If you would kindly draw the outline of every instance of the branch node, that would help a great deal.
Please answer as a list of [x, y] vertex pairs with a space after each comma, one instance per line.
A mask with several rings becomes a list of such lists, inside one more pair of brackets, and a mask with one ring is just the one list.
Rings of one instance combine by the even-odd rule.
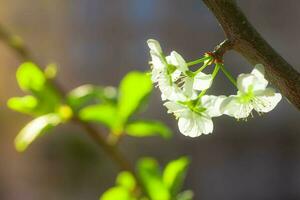
[[232, 49], [233, 49], [234, 44], [235, 43], [231, 41], [233, 40], [225, 39], [224, 41], [217, 45], [212, 53], [214, 57], [217, 61], [221, 61], [222, 63], [223, 59], [223, 55], [228, 51]]

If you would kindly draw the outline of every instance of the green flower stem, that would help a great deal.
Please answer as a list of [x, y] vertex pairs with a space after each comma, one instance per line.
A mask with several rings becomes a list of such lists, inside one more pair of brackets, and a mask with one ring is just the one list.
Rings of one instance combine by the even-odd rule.
[[206, 61], [207, 60], [212, 58], [206, 56], [204, 57], [203, 57], [194, 61], [188, 62], [187, 64], [188, 66], [192, 66]]
[[198, 96], [198, 100], [199, 99], [197, 104], [197, 106], [199, 102], [200, 104], [200, 100], [203, 95], [205, 95], [205, 94], [207, 91], [207, 89], [206, 89], [202, 91], [201, 92]]
[[202, 71], [208, 66], [209, 66], [210, 62], [211, 59], [209, 60], [202, 65], [199, 69], [194, 72], [195, 75]]
[[219, 71], [220, 67], [223, 65], [219, 63], [216, 63], [216, 65], [212, 74], [212, 80], [214, 80]]
[[[212, 81], [213, 81], [218, 73], [220, 68], [222, 65], [223, 64], [217, 63], [216, 64], [214, 70], [212, 74]], [[205, 93], [206, 93], [208, 89], [202, 91], [201, 92], [198, 96], [198, 101], [196, 105], [199, 105], [200, 104], [200, 100], [203, 95], [205, 95]]]
[[222, 71], [232, 84], [237, 88], [237, 83], [235, 79], [233, 77], [225, 68], [223, 64], [221, 64], [221, 69]]

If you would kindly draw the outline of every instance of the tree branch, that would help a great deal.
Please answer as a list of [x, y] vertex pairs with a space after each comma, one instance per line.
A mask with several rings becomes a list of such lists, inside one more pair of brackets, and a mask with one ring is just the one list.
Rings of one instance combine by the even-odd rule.
[[[129, 171], [134, 175], [135, 175], [134, 169], [131, 164], [122, 154], [117, 148], [116, 146], [109, 144], [103, 136], [90, 124], [82, 121], [75, 116], [72, 121], [82, 127], [93, 140], [102, 148], [121, 169]], [[12, 34], [8, 31], [0, 23], [0, 39], [13, 50], [19, 56], [22, 61], [31, 61], [36, 62], [29, 52], [27, 47], [19, 37]], [[54, 87], [59, 93], [63, 98], [66, 94], [65, 90], [56, 82], [52, 80], [49, 80]], [[42, 65], [36, 63], [39, 67]]]
[[212, 53], [213, 55], [216, 59], [221, 61], [223, 57], [223, 56], [225, 53], [233, 48], [233, 44], [229, 39], [225, 39], [225, 40], [215, 47], [214, 51]]
[[22, 39], [16, 35], [14, 35], [8, 32], [4, 27], [5, 26], [0, 25], [0, 39], [7, 45], [17, 53], [19, 57], [23, 60], [32, 60], [31, 57], [31, 56], [27, 48], [24, 44]]
[[[227, 43], [231, 44], [233, 49], [239, 53], [249, 61], [253, 65], [260, 63], [264, 65], [266, 70], [266, 76], [269, 81], [279, 89], [282, 94], [286, 96], [288, 100], [300, 110], [300, 74], [266, 42], [251, 24], [238, 6], [234, 0], [202, 0], [215, 16], [219, 22], [223, 29], [227, 39]], [[225, 47], [225, 51], [222, 50], [220, 54], [222, 56], [227, 50]]]

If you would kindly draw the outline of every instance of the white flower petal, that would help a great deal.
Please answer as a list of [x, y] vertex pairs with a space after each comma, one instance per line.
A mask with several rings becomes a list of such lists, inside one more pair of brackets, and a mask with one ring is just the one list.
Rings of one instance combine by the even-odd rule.
[[177, 69], [178, 70], [176, 70], [171, 74], [172, 78], [172, 81], [175, 82], [179, 79], [182, 72], [181, 71]]
[[212, 82], [212, 76], [211, 74], [207, 74], [200, 72], [194, 77], [193, 89], [201, 91], [207, 89], [211, 86]]
[[159, 84], [159, 88], [162, 94], [161, 95], [163, 101], [167, 100], [174, 101], [186, 101], [187, 99], [186, 97], [179, 88], [175, 85], [165, 85], [163, 86]]
[[164, 71], [162, 70], [157, 68], [153, 68], [151, 72], [151, 79], [153, 83], [158, 82], [159, 78], [160, 77], [162, 72]]
[[251, 74], [255, 75], [257, 78], [261, 79], [265, 79], [264, 77], [265, 71], [264, 66], [261, 64], [257, 64], [257, 66], [256, 64], [254, 68], [251, 73]]
[[242, 93], [246, 93], [259, 90], [264, 90], [266, 87], [268, 83], [264, 78], [264, 80], [262, 79], [257, 78], [255, 75], [251, 74], [240, 74], [237, 79], [237, 86], [240, 92], [241, 91]]
[[180, 92], [178, 88], [175, 87], [177, 86], [168, 85], [170, 84], [165, 84], [165, 85], [160, 82], [159, 83], [159, 88], [162, 94], [162, 98], [163, 102], [165, 100], [177, 101], [182, 100], [183, 97], [185, 99], [183, 95]]
[[177, 118], [180, 117], [187, 117], [190, 113], [191, 112], [187, 107], [176, 102], [169, 101], [163, 104], [163, 105], [167, 107], [168, 111], [168, 113], [173, 113]]
[[240, 74], [237, 79], [237, 86], [239, 91], [246, 93], [248, 92], [251, 85], [253, 85], [253, 83], [255, 80], [255, 76], [250, 74]]
[[167, 68], [167, 66], [165, 62], [164, 63], [164, 58], [159, 54], [158, 54], [155, 52], [151, 50], [150, 49], [151, 60], [152, 58], [151, 63], [154, 68]]
[[157, 54], [162, 54], [162, 49], [158, 41], [153, 39], [149, 39], [148, 41], [147, 39], [147, 43], [150, 49], [151, 50], [155, 52]]
[[172, 65], [176, 66], [180, 71], [184, 73], [185, 72], [188, 70], [187, 64], [185, 60], [184, 60], [182, 56], [175, 51], [172, 51], [170, 55], [170, 57], [168, 57], [167, 62]]
[[220, 107], [222, 113], [236, 118], [238, 119], [243, 118], [247, 118], [253, 109], [251, 102], [246, 102], [242, 103], [239, 98], [238, 96], [233, 95], [228, 97], [222, 102], [222, 103]]
[[257, 112], [268, 112], [274, 109], [279, 102], [282, 98], [282, 97], [280, 93], [275, 93], [273, 89], [271, 88], [267, 88], [266, 90], [252, 100], [252, 104], [254, 108]]
[[224, 101], [226, 98], [227, 97], [223, 95], [219, 96], [209, 95], [204, 95], [201, 99], [201, 106], [205, 108], [206, 110], [205, 112], [211, 117], [215, 117], [220, 116], [224, 113], [221, 112], [221, 106]]
[[192, 100], [197, 98], [197, 94], [193, 89], [193, 78], [189, 77], [186, 77], [185, 79], [184, 77], [183, 93], [187, 98], [188, 99]]
[[183, 135], [191, 137], [197, 137], [201, 135], [202, 134], [208, 134], [212, 132], [213, 130], [213, 123], [211, 119], [211, 118], [204, 116], [199, 115], [193, 112], [189, 118], [179, 118], [178, 125], [180, 131]]

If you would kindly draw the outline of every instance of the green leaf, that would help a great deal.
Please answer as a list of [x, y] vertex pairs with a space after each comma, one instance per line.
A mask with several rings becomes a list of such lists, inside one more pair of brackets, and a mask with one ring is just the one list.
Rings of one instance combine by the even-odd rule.
[[115, 187], [113, 187], [107, 190], [100, 198], [100, 200], [134, 200], [136, 199], [132, 197], [130, 193], [126, 188], [119, 186]]
[[79, 118], [85, 121], [89, 121], [98, 122], [103, 124], [111, 128], [114, 127], [116, 119], [116, 115], [117, 111], [115, 106], [110, 104], [98, 104], [100, 105], [96, 105], [88, 106], [79, 111]]
[[114, 103], [116, 99], [117, 93], [116, 89], [113, 87], [107, 87], [103, 88], [101, 87], [88, 84], [86, 84], [78, 87], [70, 91], [67, 96], [67, 100], [68, 102], [73, 108], [78, 109], [85, 105], [89, 103], [100, 102], [107, 102]]
[[16, 73], [16, 77], [19, 85], [22, 90], [27, 91], [41, 91], [43, 88], [46, 81], [46, 79], [43, 72], [40, 70], [38, 66], [33, 63], [29, 62], [24, 62], [26, 63], [21, 64]]
[[8, 107], [13, 110], [20, 112], [29, 114], [33, 114], [34, 113], [36, 108], [38, 104], [38, 100], [33, 96], [27, 95], [28, 96], [20, 97], [14, 97], [9, 99], [7, 103]]
[[51, 112], [55, 111], [60, 105], [61, 103], [61, 97], [58, 93], [56, 89], [49, 83], [46, 83], [44, 89], [39, 93], [35, 95], [39, 98], [39, 99], [44, 109], [48, 111], [48, 113]]
[[44, 115], [37, 118], [28, 123], [19, 133], [15, 139], [15, 146], [17, 150], [21, 152], [25, 150], [33, 141], [43, 133], [50, 128], [57, 126], [61, 122], [61, 118], [56, 114], [52, 113], [50, 114]]
[[182, 192], [177, 195], [176, 200], [192, 200], [194, 196], [193, 192], [189, 190], [184, 191]]
[[158, 163], [154, 159], [150, 158], [143, 158], [138, 162], [137, 166], [138, 170], [138, 174], [145, 189], [151, 199], [152, 200], [170, 200], [171, 198], [170, 194], [165, 184], [163, 183], [161, 175], [161, 171], [160, 171]]
[[120, 84], [119, 89], [120, 95], [119, 93], [118, 107], [118, 111], [120, 119], [124, 124], [130, 116], [142, 105], [143, 100], [149, 95], [152, 90], [152, 83], [150, 77], [145, 73], [134, 71], [129, 73], [123, 78], [123, 79]]
[[169, 128], [165, 125], [162, 123], [158, 121], [135, 121], [126, 125], [126, 126], [125, 130], [128, 135], [136, 137], [143, 137], [159, 135], [163, 137], [164, 138], [170, 138], [171, 136], [171, 132]]
[[180, 190], [183, 183], [190, 160], [186, 157], [181, 157], [181, 158], [174, 160], [168, 163], [164, 170], [163, 175], [163, 181], [164, 183], [170, 191], [173, 196], [177, 194]]
[[26, 63], [21, 64], [16, 73], [17, 80], [19, 85], [21, 89], [27, 92], [32, 92], [35, 97], [38, 101], [39, 103], [38, 107], [39, 113], [46, 113], [55, 112], [55, 111], [59, 106], [61, 99], [60, 95], [57, 92], [55, 88], [53, 88], [51, 84], [47, 81], [45, 76], [38, 66], [33, 63], [29, 62], [24, 62]]
[[116, 184], [123, 187], [129, 189], [127, 190], [132, 191], [134, 190], [136, 186], [136, 182], [135, 179], [131, 173], [126, 171], [124, 171], [119, 173], [116, 180]]
[[44, 115], [44, 114], [56, 112], [60, 105], [60, 98], [57, 96], [52, 96], [55, 94], [47, 93], [46, 91], [38, 94], [34, 96], [29, 95], [22, 97], [14, 97], [9, 99], [7, 103], [7, 105], [10, 109], [35, 116]]
[[58, 69], [57, 68], [57, 64], [53, 63], [49, 63], [51, 64], [48, 64], [44, 70], [44, 74], [47, 79], [54, 79], [56, 77]]

